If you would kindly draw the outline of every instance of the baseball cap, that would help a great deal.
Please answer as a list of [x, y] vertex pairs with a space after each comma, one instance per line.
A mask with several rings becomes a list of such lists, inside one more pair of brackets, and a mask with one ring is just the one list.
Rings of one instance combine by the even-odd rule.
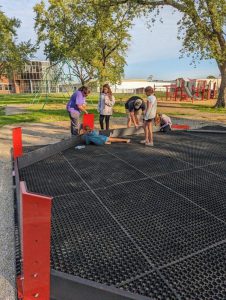
[[134, 107], [135, 109], [139, 109], [142, 104], [142, 100], [141, 99], [137, 99], [134, 103]]

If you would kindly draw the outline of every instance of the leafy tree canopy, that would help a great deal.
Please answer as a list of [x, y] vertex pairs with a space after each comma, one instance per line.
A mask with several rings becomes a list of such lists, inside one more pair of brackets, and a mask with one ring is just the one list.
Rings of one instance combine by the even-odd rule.
[[160, 9], [165, 6], [170, 6], [182, 13], [182, 17], [178, 24], [178, 38], [182, 39], [183, 47], [180, 53], [184, 54], [191, 55], [194, 61], [198, 59], [215, 59], [221, 74], [222, 81], [216, 105], [218, 107], [225, 107], [226, 99], [226, 43], [225, 39], [226, 19], [226, 0], [147, 0], [109, 0], [107, 5], [123, 5], [128, 4], [138, 6], [147, 14], [152, 11], [155, 11], [157, 15]]
[[49, 4], [47, 8], [43, 0], [34, 7], [36, 14], [36, 28], [38, 35], [39, 42], [45, 42], [45, 52], [48, 58], [52, 61], [68, 61], [72, 64], [75, 75], [80, 79], [81, 83], [88, 81], [92, 78], [97, 78], [101, 84], [106, 81], [113, 83], [119, 82], [124, 72], [126, 52], [130, 38], [128, 30], [132, 25], [133, 14], [129, 5], [102, 7], [103, 0], [92, 0], [88, 1], [84, 0], [49, 0]]
[[31, 43], [30, 41], [18, 43], [16, 43], [16, 32], [17, 28], [21, 25], [19, 20], [15, 18], [8, 18], [3, 11], [0, 10], [0, 55], [1, 59], [0, 60], [0, 75], [6, 73], [9, 75], [14, 71], [20, 70], [24, 65], [32, 56], [36, 49]]

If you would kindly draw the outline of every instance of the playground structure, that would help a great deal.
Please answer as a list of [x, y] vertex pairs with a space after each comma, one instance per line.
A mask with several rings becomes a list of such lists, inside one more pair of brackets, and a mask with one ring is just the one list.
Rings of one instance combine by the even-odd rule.
[[41, 77], [42, 85], [39, 85], [37, 89], [35, 90], [33, 99], [31, 100], [32, 104], [37, 103], [39, 103], [40, 99], [44, 96], [44, 102], [42, 108], [43, 110], [47, 102], [49, 101], [49, 95], [52, 93], [62, 93], [67, 101], [69, 96], [70, 97], [74, 90], [78, 87], [78, 83], [76, 84], [75, 85], [73, 73], [71, 65], [67, 62], [62, 62], [64, 63], [58, 63], [54, 65], [51, 65], [44, 70]]
[[216, 79], [190, 79], [178, 78], [174, 84], [166, 85], [165, 84], [166, 92], [166, 100], [170, 99], [171, 100], [187, 101], [202, 100], [207, 100], [216, 98], [217, 94], [218, 86], [218, 80]]

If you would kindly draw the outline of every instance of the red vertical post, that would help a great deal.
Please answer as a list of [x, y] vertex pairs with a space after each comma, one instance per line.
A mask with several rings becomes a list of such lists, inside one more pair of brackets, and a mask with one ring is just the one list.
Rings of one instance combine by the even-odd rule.
[[16, 127], [18, 128], [13, 128], [12, 132], [13, 148], [13, 154], [15, 160], [18, 157], [22, 156], [23, 153], [22, 148], [22, 131], [21, 127]]
[[83, 127], [88, 126], [92, 129], [94, 129], [94, 114], [84, 114], [83, 117]]
[[50, 197], [27, 192], [24, 181], [20, 183], [21, 195], [21, 209], [20, 213], [21, 221], [21, 235], [22, 269], [22, 273], [18, 280], [18, 295], [20, 299], [27, 300], [35, 299], [42, 300], [50, 300], [50, 248], [51, 226], [51, 208], [52, 198]]

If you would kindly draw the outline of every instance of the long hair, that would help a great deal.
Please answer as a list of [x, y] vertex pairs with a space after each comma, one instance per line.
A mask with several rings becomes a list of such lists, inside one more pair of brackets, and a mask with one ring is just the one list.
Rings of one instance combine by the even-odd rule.
[[80, 86], [82, 87], [78, 88], [78, 91], [89, 93], [90, 91], [90, 89], [86, 86]]
[[104, 88], [107, 88], [108, 90], [108, 94], [111, 101], [112, 99], [112, 92], [110, 87], [109, 84], [104, 84], [102, 88], [102, 93], [104, 93]]

